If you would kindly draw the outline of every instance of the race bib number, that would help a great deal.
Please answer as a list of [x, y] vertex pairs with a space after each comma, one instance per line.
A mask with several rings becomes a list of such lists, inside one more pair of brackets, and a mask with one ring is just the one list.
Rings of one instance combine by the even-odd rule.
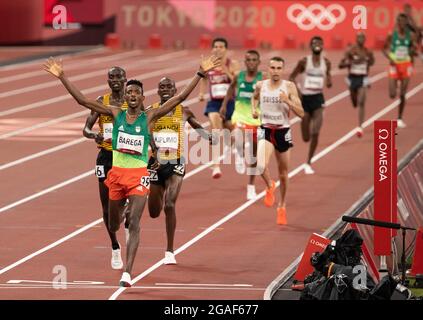
[[97, 178], [105, 178], [105, 170], [103, 165], [96, 165], [95, 170], [95, 174]]
[[155, 144], [160, 150], [160, 148], [169, 149], [178, 149], [179, 143], [179, 137], [178, 133], [174, 132], [155, 132], [153, 133]]
[[304, 86], [305, 89], [319, 90], [323, 89], [324, 85], [324, 77], [322, 76], [307, 75], [305, 79]]
[[140, 185], [146, 188], [147, 189], [151, 188], [150, 187], [150, 176], [142, 176], [140, 180]]
[[366, 75], [367, 73], [367, 64], [365, 63], [361, 63], [363, 64], [352, 64], [350, 69], [350, 73], [352, 74], [359, 75]]
[[150, 181], [158, 181], [158, 175], [156, 170], [154, 170], [148, 169], [148, 171], [150, 175]]
[[409, 52], [408, 47], [402, 46], [400, 46], [396, 48], [395, 55], [398, 60], [406, 60], [404, 59], [408, 58]]
[[173, 172], [179, 175], [184, 175], [185, 169], [185, 165], [183, 164], [179, 164], [175, 166], [173, 171], [175, 171]]
[[113, 127], [113, 123], [103, 123], [103, 133], [104, 141], [106, 141], [108, 142], [112, 140]]
[[142, 152], [144, 144], [144, 136], [141, 136], [128, 134], [124, 132], [119, 132], [117, 142], [117, 149], [122, 152], [132, 154], [142, 154]]
[[226, 95], [227, 92], [230, 85], [228, 83], [224, 83], [222, 84], [212, 84], [211, 87], [211, 94], [212, 98], [217, 99], [223, 99]]

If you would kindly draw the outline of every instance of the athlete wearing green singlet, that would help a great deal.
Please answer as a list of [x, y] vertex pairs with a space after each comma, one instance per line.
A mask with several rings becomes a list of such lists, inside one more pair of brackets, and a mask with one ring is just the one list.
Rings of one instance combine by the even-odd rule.
[[[244, 62], [246, 67], [246, 71], [241, 71], [236, 75], [232, 81], [222, 105], [220, 112], [223, 118], [226, 113], [227, 105], [236, 89], [236, 95], [235, 108], [231, 120], [234, 126], [235, 146], [237, 151], [235, 161], [235, 166], [238, 173], [242, 174], [246, 171], [245, 164], [246, 161], [249, 168], [246, 173], [249, 175], [249, 181], [247, 187], [247, 200], [256, 199], [256, 194], [254, 182], [255, 176], [252, 169], [256, 167], [256, 163], [251, 157], [252, 154], [255, 158], [257, 154], [257, 129], [261, 123], [260, 118], [254, 119], [252, 113], [251, 99], [257, 82], [263, 80], [263, 73], [258, 70], [260, 62], [260, 54], [255, 50], [250, 50], [246, 52]], [[244, 146], [250, 146], [251, 152], [244, 153]], [[244, 141], [249, 143], [244, 144]]]

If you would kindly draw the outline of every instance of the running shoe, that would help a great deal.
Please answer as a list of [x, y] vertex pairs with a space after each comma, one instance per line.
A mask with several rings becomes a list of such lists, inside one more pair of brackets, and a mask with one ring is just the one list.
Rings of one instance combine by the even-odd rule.
[[235, 157], [235, 164], [236, 170], [238, 174], [244, 174], [246, 169], [244, 158], [236, 154]]
[[359, 138], [363, 137], [364, 132], [362, 128], [360, 127], [358, 127], [356, 133], [357, 137]]
[[304, 167], [305, 174], [313, 174], [315, 173], [311, 166], [309, 164], [305, 164]]
[[407, 126], [403, 120], [402, 119], [398, 119], [397, 122], [398, 129], [399, 128], [405, 128]]
[[257, 196], [255, 188], [255, 185], [252, 185], [248, 184], [247, 187], [247, 200], [252, 200], [256, 199]]
[[275, 201], [274, 191], [276, 188], [276, 186], [275, 181], [271, 181], [271, 186], [270, 188], [266, 188], [266, 192], [265, 196], [264, 201], [265, 206], [269, 207], [273, 206], [273, 205]]
[[131, 277], [129, 273], [127, 272], [123, 272], [122, 276], [120, 280], [119, 285], [121, 287], [131, 287]]
[[123, 262], [121, 256], [121, 252], [120, 247], [119, 249], [113, 250], [112, 251], [111, 265], [112, 269], [118, 270], [123, 268]]
[[166, 251], [165, 253], [164, 264], [167, 265], [175, 265], [177, 264], [174, 253], [169, 251]]
[[215, 167], [213, 170], [212, 174], [212, 178], [215, 179], [217, 179], [221, 177], [222, 175], [222, 171], [221, 173], [220, 167]]
[[286, 225], [287, 223], [286, 212], [286, 208], [284, 207], [278, 207], [277, 210], [277, 224], [280, 225]]

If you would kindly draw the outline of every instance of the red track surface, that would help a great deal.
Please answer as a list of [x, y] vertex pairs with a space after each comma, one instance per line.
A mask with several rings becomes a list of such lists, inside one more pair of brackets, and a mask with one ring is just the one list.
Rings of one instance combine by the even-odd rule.
[[[313, 164], [317, 174], [308, 177], [301, 171], [290, 179], [287, 202], [288, 226], [276, 226], [276, 207], [270, 209], [263, 206], [261, 199], [247, 207], [177, 255], [178, 266], [156, 266], [131, 288], [120, 294], [117, 299], [262, 299], [264, 291], [271, 281], [301, 253], [311, 232], [323, 232], [372, 185], [373, 169], [372, 125], [369, 125], [362, 140], [354, 136]], [[93, 169], [97, 152], [93, 141], [85, 141], [58, 151], [0, 170], [0, 299], [108, 299], [116, 290], [122, 272], [111, 270], [109, 240], [101, 221], [85, 231], [24, 261], [20, 260], [102, 217], [96, 179], [91, 175], [6, 210], [6, 206]], [[85, 116], [81, 116], [4, 138], [4, 134], [84, 110], [68, 96], [64, 100], [24, 111], [6, 114], [2, 112], [66, 94], [57, 80], [53, 87], [6, 95], [0, 99], [0, 166], [41, 151], [80, 138]], [[247, 177], [236, 174], [233, 165], [223, 165], [223, 178], [212, 181], [209, 167], [186, 179], [177, 206], [178, 222], [174, 249], [180, 247], [245, 203]], [[170, 52], [144, 52], [113, 60], [114, 52], [105, 52], [65, 58], [65, 66], [110, 56], [109, 61], [100, 60], [68, 71], [69, 76], [80, 75], [100, 70], [104, 73], [74, 82], [79, 88], [85, 89], [106, 84], [106, 69], [113, 65], [126, 65], [128, 78], [164, 69], [144, 81], [145, 90], [154, 90], [161, 76], [168, 75], [179, 81], [189, 78], [194, 72], [194, 65], [201, 52], [182, 52], [161, 61], [159, 56]], [[133, 278], [147, 270], [163, 258], [166, 243], [164, 216], [152, 221], [145, 209], [141, 223], [141, 242], [133, 272]], [[323, 150], [356, 127], [357, 115], [347, 96], [330, 105], [326, 110], [318, 152]], [[423, 110], [421, 106], [423, 99], [421, 87], [407, 102], [405, 113], [406, 129], [399, 130], [397, 144], [400, 160], [422, 137]], [[55, 81], [49, 74], [40, 74], [13, 81], [1, 81], [7, 77], [40, 70], [40, 64], [30, 64], [15, 70], [0, 70], [0, 90], [0, 94], [10, 91]], [[373, 84], [368, 94], [366, 120], [392, 103], [387, 92], [387, 77], [383, 78]], [[290, 172], [305, 162], [308, 146], [302, 142], [298, 123], [293, 125], [294, 148], [292, 154]], [[105, 284], [69, 284], [66, 290], [52, 289], [53, 269], [56, 265], [64, 265], [67, 271], [67, 281], [97, 281]], [[348, 89], [344, 81], [345, 73], [334, 75], [334, 87], [325, 93], [326, 101]], [[279, 53], [286, 58], [289, 72], [303, 52], [288, 51]], [[410, 84], [410, 89], [419, 86], [423, 79], [421, 62], [417, 61], [417, 70]], [[386, 70], [385, 59], [377, 53], [377, 64], [370, 73], [374, 75]], [[208, 120], [203, 116], [204, 103], [194, 103], [191, 107], [202, 122]], [[329, 52], [328, 56], [336, 67], [343, 52]], [[158, 59], [136, 67], [130, 67], [135, 62], [149, 58]], [[185, 65], [185, 69], [167, 74], [165, 69]], [[381, 119], [396, 119], [396, 108]], [[26, 282], [11, 284], [10, 280], [46, 281], [46, 283]], [[267, 58], [275, 52], [263, 52], [263, 69]], [[263, 190], [264, 182], [257, 178], [257, 191]], [[97, 90], [88, 94], [94, 98], [106, 90]], [[242, 51], [236, 51], [233, 56], [242, 60]], [[271, 174], [276, 179], [276, 168], [272, 162]], [[146, 98], [147, 104], [156, 100], [155, 95]], [[119, 231], [120, 243], [124, 243], [123, 231]], [[190, 165], [187, 172], [192, 171], [196, 166]]]

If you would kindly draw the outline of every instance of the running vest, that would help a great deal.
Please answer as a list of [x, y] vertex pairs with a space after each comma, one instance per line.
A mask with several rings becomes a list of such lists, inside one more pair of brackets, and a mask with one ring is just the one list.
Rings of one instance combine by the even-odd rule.
[[270, 88], [270, 79], [268, 79], [263, 81], [260, 93], [260, 98], [261, 120], [263, 126], [278, 127], [290, 128], [289, 117], [289, 112], [290, 114], [289, 106], [281, 101], [279, 95], [281, 91], [288, 95], [288, 91], [286, 85], [286, 81], [282, 79], [280, 86], [272, 90]]
[[[368, 62], [366, 62], [354, 63], [354, 58], [353, 60], [352, 58], [351, 63], [349, 70], [349, 74], [354, 75], [367, 75], [368, 73]], [[352, 52], [350, 53], [352, 57], [357, 56], [359, 55], [357, 53]], [[368, 57], [368, 52], [365, 48], [366, 57]]]
[[[213, 101], [214, 100], [224, 99], [226, 95], [228, 89], [230, 85], [231, 81], [228, 75], [221, 70], [212, 70], [207, 73], [207, 74], [209, 82], [209, 89], [210, 97]], [[229, 67], [230, 63], [230, 59], [227, 59], [227, 61], [226, 66]]]
[[[184, 130], [183, 107], [180, 103], [171, 112], [157, 120], [152, 130], [155, 144], [158, 149], [160, 159], [165, 160], [172, 160], [179, 159], [183, 153], [184, 139]], [[150, 108], [160, 108], [160, 103], [154, 103]]]
[[263, 77], [260, 70], [255, 77], [252, 82], [246, 82], [246, 71], [241, 71], [238, 76], [237, 81], [237, 92], [236, 97], [235, 108], [234, 112], [232, 116], [232, 122], [236, 123], [240, 123], [255, 126], [260, 126], [260, 119], [254, 119], [252, 116], [252, 111], [251, 98], [253, 94], [257, 81], [261, 81]]
[[[113, 125], [114, 120], [112, 116], [100, 114], [99, 117], [98, 121], [99, 129], [99, 133], [103, 134], [104, 139], [101, 144], [97, 144], [99, 148], [102, 148], [106, 150], [111, 151], [112, 150], [111, 139], [112, 139]], [[103, 105], [110, 105], [110, 99], [111, 93], [103, 95]], [[127, 105], [126, 101], [122, 104], [121, 108], [122, 110], [126, 110], [128, 106]]]
[[126, 115], [127, 111], [126, 110], [119, 113], [115, 119], [114, 123], [112, 139], [113, 157], [113, 166], [123, 168], [138, 168], [147, 167], [148, 161], [148, 147], [150, 139], [146, 112], [142, 112], [133, 124], [126, 123]]
[[411, 34], [410, 32], [407, 28], [406, 31], [405, 38], [400, 38], [397, 30], [395, 30], [392, 36], [391, 44], [390, 49], [389, 55], [396, 63], [401, 62], [406, 62], [411, 61], [410, 51], [411, 43]]
[[310, 54], [306, 59], [306, 65], [301, 83], [300, 90], [303, 95], [312, 95], [324, 92], [323, 91], [326, 74], [327, 68], [326, 63], [322, 54], [320, 57], [320, 63], [318, 67], [313, 66], [312, 56]]

